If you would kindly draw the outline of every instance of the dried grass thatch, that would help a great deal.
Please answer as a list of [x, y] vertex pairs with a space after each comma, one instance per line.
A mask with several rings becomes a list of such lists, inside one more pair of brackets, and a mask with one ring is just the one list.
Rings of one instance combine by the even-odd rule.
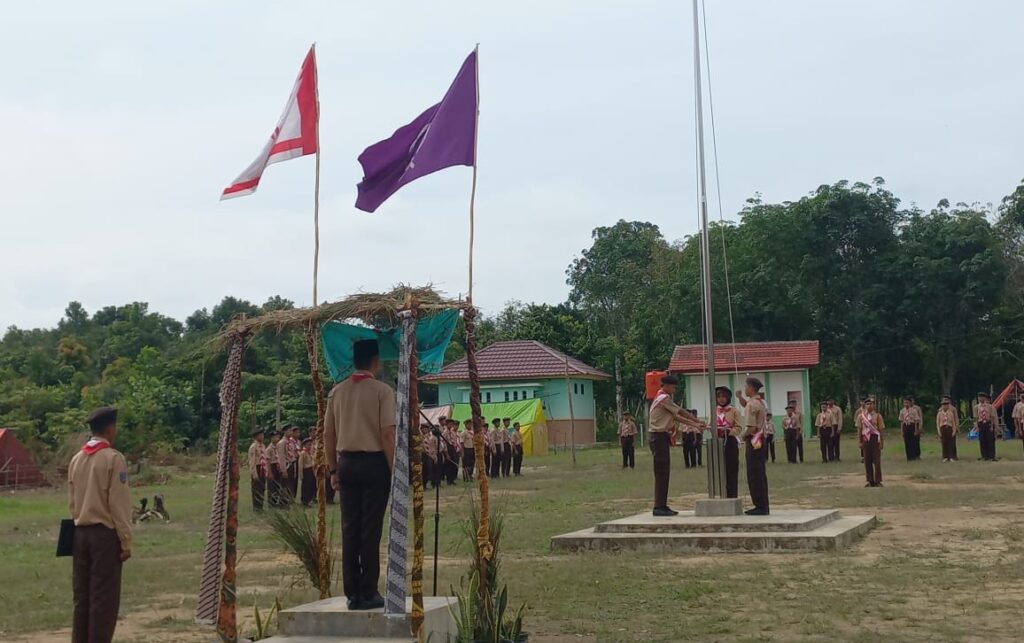
[[422, 310], [436, 310], [460, 308], [467, 304], [461, 300], [448, 300], [429, 286], [417, 287], [399, 285], [387, 293], [362, 293], [350, 296], [337, 302], [327, 303], [311, 308], [272, 311], [256, 317], [239, 317], [231, 321], [217, 337], [222, 342], [237, 334], [255, 334], [268, 331], [279, 333], [286, 331], [303, 331], [312, 323], [319, 325], [329, 321], [359, 320], [375, 328], [391, 328], [399, 325], [398, 313], [413, 304]]

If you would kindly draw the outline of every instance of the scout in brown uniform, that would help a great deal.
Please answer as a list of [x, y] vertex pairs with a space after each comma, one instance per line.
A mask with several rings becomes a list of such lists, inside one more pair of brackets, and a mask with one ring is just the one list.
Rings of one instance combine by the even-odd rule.
[[461, 441], [456, 429], [457, 424], [452, 420], [446, 420], [446, 425], [443, 434], [443, 445], [445, 448], [445, 476], [449, 486], [457, 484], [460, 457]]
[[818, 435], [822, 461], [824, 463], [828, 462], [828, 445], [830, 438], [831, 428], [829, 424], [829, 416], [826, 403], [821, 403], [819, 407], [819, 412], [816, 417], [815, 422], [815, 426]]
[[510, 435], [510, 443], [512, 447], [513, 456], [512, 468], [514, 476], [520, 477], [524, 453], [523, 437], [521, 433], [521, 427], [519, 422], [513, 423], [513, 429]]
[[475, 451], [474, 436], [472, 428], [472, 420], [469, 419], [464, 422], [463, 429], [460, 435], [462, 442], [462, 473], [464, 482], [470, 482], [474, 480], [475, 457]]
[[728, 387], [721, 386], [716, 388], [716, 414], [714, 421], [717, 438], [725, 440], [723, 454], [724, 460], [726, 491], [727, 498], [738, 498], [739, 447], [739, 439], [742, 429], [739, 415], [736, 409], [731, 406], [732, 392]]
[[881, 454], [884, 447], [884, 424], [882, 416], [875, 409], [875, 403], [873, 398], [868, 397], [865, 401], [863, 409], [859, 411], [859, 438], [864, 456], [864, 462], [866, 473], [867, 487], [882, 487]]
[[774, 463], [776, 459], [774, 433], [774, 422], [772, 414], [766, 411], [765, 418], [765, 426], [764, 430], [765, 438], [765, 454], [766, 462], [769, 458], [772, 463]]
[[624, 469], [628, 467], [632, 470], [635, 466], [635, 438], [637, 434], [637, 427], [629, 411], [623, 413], [621, 422], [619, 423], [618, 434], [622, 455], [622, 468]]
[[942, 462], [950, 462], [957, 459], [955, 447], [955, 443], [959, 428], [959, 420], [957, 412], [951, 405], [949, 396], [943, 396], [941, 399], [941, 404], [936, 417], [936, 426], [942, 447]]
[[901, 426], [907, 461], [920, 460], [920, 437], [923, 420], [920, 408], [915, 405], [913, 396], [905, 396], [903, 407], [900, 412], [899, 419]]
[[128, 486], [126, 462], [122, 454], [111, 447], [117, 433], [117, 410], [110, 407], [102, 407], [93, 411], [87, 418], [92, 437], [72, 459], [68, 468], [68, 490], [70, 514], [75, 524], [73, 543], [73, 587], [74, 607], [72, 643], [109, 643], [113, 638], [119, 611], [122, 564], [131, 557], [132, 538], [131, 531], [132, 509]]
[[832, 461], [841, 462], [840, 447], [841, 442], [842, 418], [842, 410], [831, 398], [827, 400], [827, 409], [830, 427], [830, 438], [828, 448], [828, 461]]
[[996, 414], [988, 393], [981, 392], [977, 393], [977, 402], [974, 406], [974, 418], [978, 430], [980, 453], [982, 461], [996, 461], [996, 433], [995, 424]]
[[281, 443], [281, 433], [274, 429], [270, 434], [271, 443], [265, 447], [265, 456], [268, 466], [268, 473], [267, 494], [270, 508], [280, 508], [283, 504], [282, 500], [284, 473], [281, 466], [281, 458], [278, 452], [284, 449]]
[[784, 435], [784, 439], [788, 463], [797, 463], [797, 440], [800, 430], [795, 420], [795, 407], [793, 403], [787, 404], [786, 415], [782, 420]]
[[257, 428], [252, 433], [253, 441], [248, 450], [248, 466], [250, 471], [252, 502], [253, 510], [257, 512], [263, 511], [267, 481], [267, 463], [265, 455], [264, 438], [265, 432], [264, 428]]
[[673, 516], [679, 514], [667, 506], [671, 461], [671, 451], [670, 446], [671, 434], [677, 421], [686, 426], [697, 426], [703, 428], [704, 424], [687, 411], [676, 405], [672, 400], [678, 384], [678, 377], [667, 375], [661, 378], [661, 389], [651, 404], [649, 415], [649, 444], [653, 454], [653, 463], [655, 483], [653, 516]]
[[511, 418], [503, 418], [503, 422], [502, 433], [505, 440], [502, 464], [502, 475], [508, 478], [511, 474], [512, 458], [511, 425]]
[[379, 554], [384, 517], [390, 492], [391, 474], [394, 465], [396, 408], [395, 392], [388, 386], [374, 378], [380, 367], [379, 348], [376, 340], [362, 340], [353, 344], [353, 361], [356, 371], [347, 379], [335, 386], [330, 392], [326, 408], [324, 430], [325, 447], [332, 484], [339, 492], [342, 516], [342, 562], [343, 586], [349, 609], [361, 610], [381, 608], [385, 603], [378, 590], [380, 569]]
[[1022, 440], [1022, 444], [1024, 444], [1024, 398], [1019, 398], [1013, 408], [1011, 415], [1016, 436]]
[[766, 462], [765, 431], [767, 410], [759, 394], [763, 386], [759, 379], [750, 376], [745, 382], [745, 391], [747, 398], [739, 397], [746, 409], [745, 429], [742, 438], [746, 444], [746, 471], [749, 491], [753, 507], [744, 513], [748, 515], [765, 516], [770, 515]]
[[310, 507], [312, 502], [316, 499], [317, 489], [316, 478], [314, 470], [314, 465], [313, 446], [311, 438], [302, 439], [298, 462], [298, 467], [301, 472], [301, 502], [304, 507]]
[[492, 422], [492, 427], [490, 431], [491, 445], [490, 449], [491, 453], [489, 477], [492, 479], [498, 479], [501, 475], [505, 441], [503, 432], [501, 429], [501, 420], [495, 417]]
[[797, 430], [797, 439], [796, 443], [797, 447], [798, 461], [803, 464], [804, 458], [804, 439], [802, 411], [794, 399], [789, 399], [788, 404], [794, 408], [792, 421]]
[[284, 432], [284, 437], [282, 441], [284, 445], [286, 480], [285, 485], [288, 492], [286, 498], [287, 503], [292, 502], [299, 497], [298, 490], [298, 485], [301, 474], [299, 463], [299, 454], [301, 449], [301, 445], [298, 435], [298, 427], [294, 425], [289, 425]]

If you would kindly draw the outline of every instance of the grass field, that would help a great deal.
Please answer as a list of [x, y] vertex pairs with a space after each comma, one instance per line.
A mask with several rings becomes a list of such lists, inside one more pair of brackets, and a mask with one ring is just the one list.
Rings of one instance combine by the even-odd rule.
[[[867, 490], [852, 440], [845, 441], [846, 461], [827, 465], [814, 462], [817, 443], [808, 443], [808, 463], [768, 465], [773, 507], [839, 508], [849, 513], [875, 513], [881, 526], [854, 548], [838, 554], [717, 554], [661, 557], [637, 553], [566, 555], [550, 554], [549, 537], [650, 508], [652, 481], [649, 454], [639, 451], [636, 471], [621, 471], [617, 450], [579, 451], [575, 467], [567, 452], [527, 461], [523, 478], [495, 481], [491, 490], [507, 509], [503, 570], [513, 599], [530, 603], [527, 627], [536, 641], [986, 641], [1022, 640], [1021, 605], [1024, 601], [1024, 459], [1020, 441], [999, 443], [1001, 462], [977, 463], [977, 444], [960, 441], [960, 463], [939, 463], [933, 436], [925, 444], [924, 462], [905, 463], [901, 444], [892, 439], [882, 458], [886, 487]], [[213, 476], [182, 472], [166, 485], [133, 489], [134, 497], [163, 493], [174, 522], [137, 528], [134, 558], [126, 566], [118, 641], [209, 641], [213, 632], [191, 624]], [[57, 523], [67, 512], [63, 490], [5, 493], [0, 499], [0, 641], [67, 641], [70, 610], [70, 560], [53, 558]], [[251, 633], [252, 605], [268, 608], [277, 597], [286, 607], [315, 598], [294, 560], [282, 550], [245, 505], [241, 516], [239, 602], [243, 633]], [[467, 563], [459, 523], [467, 514], [468, 486], [442, 489], [440, 589], [456, 584]], [[672, 504], [687, 509], [705, 489], [704, 469], [684, 471], [679, 451], [673, 454]], [[433, 540], [433, 498], [426, 518], [428, 550]], [[429, 591], [432, 570], [428, 563], [425, 585]], [[243, 498], [249, 498], [243, 474]]]

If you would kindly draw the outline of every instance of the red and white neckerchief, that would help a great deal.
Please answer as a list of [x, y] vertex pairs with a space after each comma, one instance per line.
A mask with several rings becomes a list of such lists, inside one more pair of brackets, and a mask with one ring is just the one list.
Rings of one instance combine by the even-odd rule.
[[374, 379], [374, 375], [367, 371], [356, 371], [351, 375], [351, 379], [354, 383], [358, 383], [365, 380], [370, 379]]
[[874, 436], [882, 436], [873, 423], [872, 414], [862, 410], [861, 416], [862, 432], [865, 441], [869, 441]]
[[979, 405], [979, 422], [989, 422], [990, 420], [989, 414], [988, 410], [987, 405]]
[[721, 438], [728, 437], [731, 426], [728, 421], [727, 417], [728, 411], [733, 408], [730, 406], [723, 407], [718, 405], [716, 413], [716, 423], [718, 435]]
[[110, 443], [103, 438], [91, 437], [80, 450], [87, 455], [92, 455], [104, 449], [111, 447]]
[[652, 403], [649, 412], [653, 412], [658, 406], [670, 398], [670, 397], [667, 393], [663, 391], [659, 391]]

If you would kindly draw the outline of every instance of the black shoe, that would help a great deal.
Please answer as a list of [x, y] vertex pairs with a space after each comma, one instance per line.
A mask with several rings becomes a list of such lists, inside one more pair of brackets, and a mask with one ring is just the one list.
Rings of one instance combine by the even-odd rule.
[[367, 610], [382, 609], [386, 603], [383, 598], [379, 593], [375, 593], [372, 597], [358, 599], [355, 601], [355, 605], [352, 609], [363, 611]]
[[653, 510], [653, 516], [660, 517], [669, 517], [678, 515], [678, 512], [671, 509], [667, 507], [658, 507]]
[[358, 598], [347, 598], [347, 609], [350, 611], [355, 611], [361, 609], [359, 606], [361, 602]]
[[766, 516], [770, 514], [769, 510], [756, 508], [744, 511], [745, 515], [754, 516]]
[[872, 487], [874, 487], [874, 484], [870, 482], [869, 482], [865, 484], [865, 488]]

